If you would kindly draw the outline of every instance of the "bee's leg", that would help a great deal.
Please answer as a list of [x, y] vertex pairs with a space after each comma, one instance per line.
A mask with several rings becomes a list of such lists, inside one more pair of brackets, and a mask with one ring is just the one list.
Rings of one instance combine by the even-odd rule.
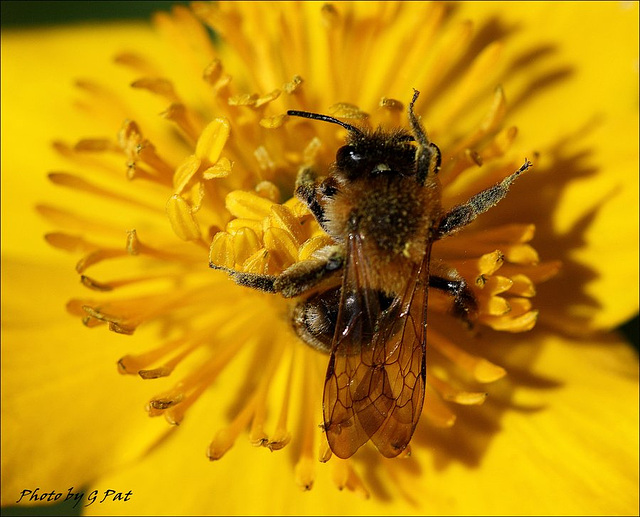
[[327, 246], [315, 252], [309, 259], [294, 264], [285, 270], [282, 274], [278, 276], [274, 286], [285, 298], [295, 297], [313, 288], [323, 281], [341, 270], [345, 262], [345, 256], [343, 248], [339, 246]]
[[323, 206], [319, 203], [319, 197], [322, 193], [322, 183], [318, 184], [315, 173], [310, 167], [302, 167], [298, 173], [295, 186], [295, 191], [296, 197], [306, 204], [310, 211], [323, 229], [326, 231], [326, 220]]
[[477, 301], [472, 291], [468, 286], [466, 282], [455, 269], [441, 264], [439, 268], [437, 264], [434, 273], [429, 276], [429, 286], [435, 288], [448, 294], [453, 297], [453, 315], [459, 318], [469, 326], [471, 325], [471, 318], [477, 311]]
[[319, 250], [309, 259], [292, 265], [279, 275], [269, 275], [243, 272], [223, 267], [210, 263], [210, 268], [222, 270], [228, 273], [237, 284], [271, 293], [279, 293], [286, 298], [298, 296], [311, 289], [341, 269], [344, 263], [344, 251], [338, 246], [328, 246]]
[[278, 277], [273, 275], [269, 275], [252, 273], [239, 271], [212, 263], [211, 261], [208, 266], [213, 269], [224, 271], [239, 285], [270, 293], [276, 293], [275, 282]]
[[409, 120], [416, 140], [419, 145], [419, 149], [417, 155], [417, 168], [416, 179], [419, 185], [426, 185], [428, 180], [435, 181], [436, 174], [438, 173], [441, 165], [441, 154], [439, 149], [434, 143], [430, 142], [423, 128], [413, 110], [414, 104], [418, 97], [419, 93], [415, 88], [412, 100], [409, 105]]
[[479, 215], [485, 212], [494, 206], [503, 199], [506, 195], [510, 186], [520, 174], [528, 170], [533, 165], [526, 159], [524, 164], [512, 174], [500, 182], [470, 198], [466, 203], [455, 206], [443, 217], [438, 228], [436, 238], [440, 238], [456, 231], [467, 225], [471, 222]]

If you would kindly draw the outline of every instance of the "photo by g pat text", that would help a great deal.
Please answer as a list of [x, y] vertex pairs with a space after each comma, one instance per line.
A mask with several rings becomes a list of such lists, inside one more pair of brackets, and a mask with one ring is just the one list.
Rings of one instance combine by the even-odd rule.
[[74, 492], [74, 487], [71, 487], [65, 492], [53, 490], [49, 492], [41, 492], [39, 486], [34, 489], [25, 489], [21, 491], [20, 496], [16, 501], [16, 504], [24, 503], [43, 502], [68, 502], [74, 508], [80, 503], [84, 501], [86, 496], [86, 502], [82, 505], [87, 507], [95, 503], [101, 504], [107, 502], [125, 502], [130, 501], [134, 492], [130, 490], [125, 492], [109, 489], [103, 491], [93, 490], [87, 494], [83, 491]]

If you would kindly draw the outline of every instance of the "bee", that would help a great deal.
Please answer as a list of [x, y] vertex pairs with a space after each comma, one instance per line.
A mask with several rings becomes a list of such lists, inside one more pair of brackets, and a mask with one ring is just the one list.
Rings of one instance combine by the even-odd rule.
[[302, 341], [329, 356], [323, 395], [323, 429], [332, 453], [341, 458], [348, 458], [370, 440], [385, 457], [393, 458], [406, 451], [421, 415], [426, 388], [427, 307], [429, 288], [435, 288], [451, 295], [453, 313], [468, 324], [477, 310], [475, 295], [455, 269], [430, 262], [433, 243], [459, 230], [503, 199], [514, 180], [532, 165], [529, 161], [505, 179], [449, 210], [443, 210], [441, 187], [438, 175], [441, 164], [441, 151], [428, 137], [414, 111], [419, 92], [415, 90], [408, 111], [410, 130], [362, 129], [326, 115], [290, 109], [288, 115], [338, 124], [348, 131], [345, 145], [337, 150], [336, 159], [325, 178], [317, 178], [314, 170], [304, 167], [298, 173], [295, 192], [333, 242], [307, 259], [291, 266], [278, 275], [245, 273], [210, 264], [212, 268], [226, 270], [237, 284], [298, 299], [290, 315], [293, 328]]

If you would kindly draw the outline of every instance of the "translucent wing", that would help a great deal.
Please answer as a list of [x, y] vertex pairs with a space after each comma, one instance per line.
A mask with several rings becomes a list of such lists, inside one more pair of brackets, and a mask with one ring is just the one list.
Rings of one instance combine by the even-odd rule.
[[362, 251], [362, 236], [356, 231], [349, 238], [339, 311], [325, 383], [323, 405], [324, 427], [331, 450], [339, 458], [347, 458], [370, 439], [385, 457], [395, 457], [405, 449], [410, 441], [421, 413], [425, 393], [426, 371], [425, 355], [427, 303], [430, 249], [429, 244], [421, 263], [415, 266], [403, 292], [391, 298], [371, 288], [367, 263]]

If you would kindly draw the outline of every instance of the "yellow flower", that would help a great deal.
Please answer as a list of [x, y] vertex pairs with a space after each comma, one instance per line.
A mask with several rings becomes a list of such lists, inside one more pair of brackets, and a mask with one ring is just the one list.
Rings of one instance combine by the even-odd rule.
[[[3, 308], [2, 503], [15, 505], [24, 490], [85, 492], [86, 514], [631, 514], [638, 506], [638, 371], [636, 355], [611, 330], [638, 311], [638, 4], [344, 3], [310, 4], [197, 4], [155, 17], [161, 38], [144, 26], [126, 25], [2, 34]], [[322, 428], [322, 391], [328, 356], [305, 346], [291, 329], [289, 300], [236, 285], [212, 265], [259, 274], [277, 274], [332, 242], [292, 192], [300, 165], [327, 171], [346, 133], [336, 125], [287, 117], [289, 108], [325, 113], [360, 127], [409, 127], [406, 112], [414, 87], [421, 92], [415, 107], [430, 137], [442, 150], [443, 203], [448, 208], [505, 178], [528, 156], [535, 166], [512, 186], [507, 198], [460, 233], [434, 244], [433, 258], [455, 266], [473, 288], [479, 309], [472, 333], [449, 315], [450, 300], [431, 289], [426, 403], [407, 458], [387, 460], [367, 445], [348, 460], [330, 458]], [[67, 257], [53, 247], [76, 253], [76, 272]], [[336, 486], [366, 497], [367, 501], [335, 491]], [[73, 94], [65, 79], [77, 79]], [[65, 137], [48, 149], [47, 140]], [[49, 185], [39, 175], [49, 169]]]

